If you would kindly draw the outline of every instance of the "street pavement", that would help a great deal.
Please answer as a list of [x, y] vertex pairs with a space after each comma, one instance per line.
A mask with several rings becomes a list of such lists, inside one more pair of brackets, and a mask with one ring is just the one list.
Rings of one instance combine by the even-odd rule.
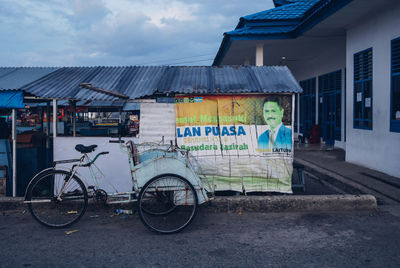
[[382, 206], [376, 211], [331, 212], [305, 213], [211, 213], [205, 209], [201, 209], [195, 221], [181, 233], [170, 235], [157, 235], [147, 230], [140, 221], [137, 215], [114, 215], [112, 210], [89, 210], [79, 222], [66, 229], [49, 229], [38, 224], [24, 208], [4, 211], [0, 215], [0, 267], [7, 267], [397, 267], [400, 262], [400, 210], [398, 206]]
[[[312, 146], [307, 148], [297, 148], [295, 152], [295, 160], [306, 166], [306, 190], [295, 189], [293, 197], [318, 195], [353, 194], [373, 194], [378, 200], [378, 209], [330, 212], [324, 211], [283, 212], [279, 213], [251, 212], [244, 210], [233, 210], [229, 213], [216, 213], [211, 209], [203, 207], [192, 225], [180, 233], [172, 235], [158, 235], [150, 232], [142, 224], [137, 215], [114, 215], [112, 208], [96, 210], [90, 209], [77, 224], [65, 229], [49, 229], [41, 226], [34, 220], [19, 199], [11, 199], [3, 198], [0, 202], [4, 207], [0, 211], [0, 267], [111, 267], [291, 267], [398, 267], [400, 262], [400, 185], [398, 179], [379, 172], [348, 163], [344, 161], [344, 152], [340, 150], [326, 150], [321, 147]], [[260, 201], [269, 203], [270, 194]]]

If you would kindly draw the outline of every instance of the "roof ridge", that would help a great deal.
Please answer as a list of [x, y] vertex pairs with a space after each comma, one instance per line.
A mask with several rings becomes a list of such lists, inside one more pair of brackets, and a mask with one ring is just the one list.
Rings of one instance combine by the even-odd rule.
[[266, 23], [270, 22], [276, 25], [283, 21], [290, 21], [295, 22], [303, 19], [311, 10], [316, 8], [319, 4], [324, 2], [326, 0], [290, 0], [291, 2], [277, 7], [255, 13], [240, 17], [239, 22], [236, 27], [235, 30], [246, 27], [246, 24], [258, 22], [262, 22]]
[[[323, 0], [300, 0], [300, 1], [281, 6], [267, 10], [252, 14], [242, 17], [246, 20], [275, 20], [273, 21], [291, 19], [301, 17], [308, 11], [314, 7], [319, 3], [325, 1]], [[297, 14], [295, 14], [295, 17], [287, 18], [258, 18], [255, 16], [260, 15], [266, 15], [276, 13], [280, 11], [289, 11], [289, 13], [297, 11]], [[301, 10], [298, 9], [296, 10], [297, 7], [301, 7]], [[292, 15], [294, 14], [289, 14]]]

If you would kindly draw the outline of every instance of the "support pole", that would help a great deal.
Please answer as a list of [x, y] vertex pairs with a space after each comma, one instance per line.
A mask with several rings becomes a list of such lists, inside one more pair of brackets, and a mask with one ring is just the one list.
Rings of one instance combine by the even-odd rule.
[[[319, 124], [319, 112], [320, 114], [319, 107], [320, 99], [319, 84], [319, 80], [317, 75], [316, 80], [316, 93], [315, 91], [316, 98], [315, 109], [316, 113], [315, 120], [315, 124]], [[321, 128], [323, 127], [321, 126], [320, 126]]]
[[50, 139], [49, 141], [50, 135], [50, 103], [51, 102], [47, 101], [46, 112], [46, 148], [49, 149], [50, 147]]
[[12, 109], [12, 145], [13, 155], [12, 172], [12, 196], [15, 197], [16, 197], [16, 192], [17, 174], [17, 163], [16, 165], [17, 159], [17, 149], [16, 147], [17, 143], [16, 124], [16, 109]]
[[119, 108], [119, 120], [118, 129], [119, 139], [121, 143], [122, 129], [122, 108]]
[[53, 145], [55, 140], [55, 139], [57, 135], [57, 100], [55, 99], [53, 99]]
[[76, 137], [76, 101], [73, 101], [72, 104], [73, 113], [72, 117], [73, 123], [73, 137]]
[[300, 95], [298, 92], [297, 96], [297, 100], [296, 107], [295, 107], [297, 110], [297, 119], [296, 117], [297, 123], [297, 127], [296, 131], [299, 135], [300, 131]]
[[263, 55], [263, 51], [264, 45], [262, 43], [258, 43], [256, 47], [256, 66], [263, 66], [263, 60], [264, 56]]
[[40, 127], [42, 134], [44, 131], [44, 123], [42, 122], [44, 122], [43, 118], [44, 120], [43, 116], [44, 118], [43, 113], [43, 107], [41, 107], [39, 108], [40, 114]]
[[[291, 118], [292, 135], [292, 148], [291, 148], [294, 155], [294, 124], [295, 110], [294, 112], [295, 104], [295, 93], [293, 93], [292, 96], [292, 101]], [[292, 156], [292, 160], [293, 162], [293, 158]], [[297, 124], [298, 126], [300, 125], [298, 124]]]

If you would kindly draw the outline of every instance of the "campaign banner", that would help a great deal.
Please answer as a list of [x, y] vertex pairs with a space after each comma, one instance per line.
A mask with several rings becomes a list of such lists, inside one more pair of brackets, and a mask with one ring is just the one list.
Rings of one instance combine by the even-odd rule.
[[292, 113], [292, 95], [267, 94], [258, 95], [223, 95], [201, 96], [175, 96], [176, 132], [177, 144], [181, 149], [189, 150], [198, 163], [199, 173], [206, 176], [215, 187], [215, 190], [258, 191], [271, 191], [291, 193], [291, 184], [293, 153]]

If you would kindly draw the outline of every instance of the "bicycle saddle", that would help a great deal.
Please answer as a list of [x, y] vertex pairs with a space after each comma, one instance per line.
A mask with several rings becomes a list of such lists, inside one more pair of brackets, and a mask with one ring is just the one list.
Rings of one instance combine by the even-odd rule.
[[89, 153], [94, 151], [94, 149], [98, 146], [96, 145], [85, 146], [81, 144], [78, 144], [75, 146], [75, 150], [81, 153]]

